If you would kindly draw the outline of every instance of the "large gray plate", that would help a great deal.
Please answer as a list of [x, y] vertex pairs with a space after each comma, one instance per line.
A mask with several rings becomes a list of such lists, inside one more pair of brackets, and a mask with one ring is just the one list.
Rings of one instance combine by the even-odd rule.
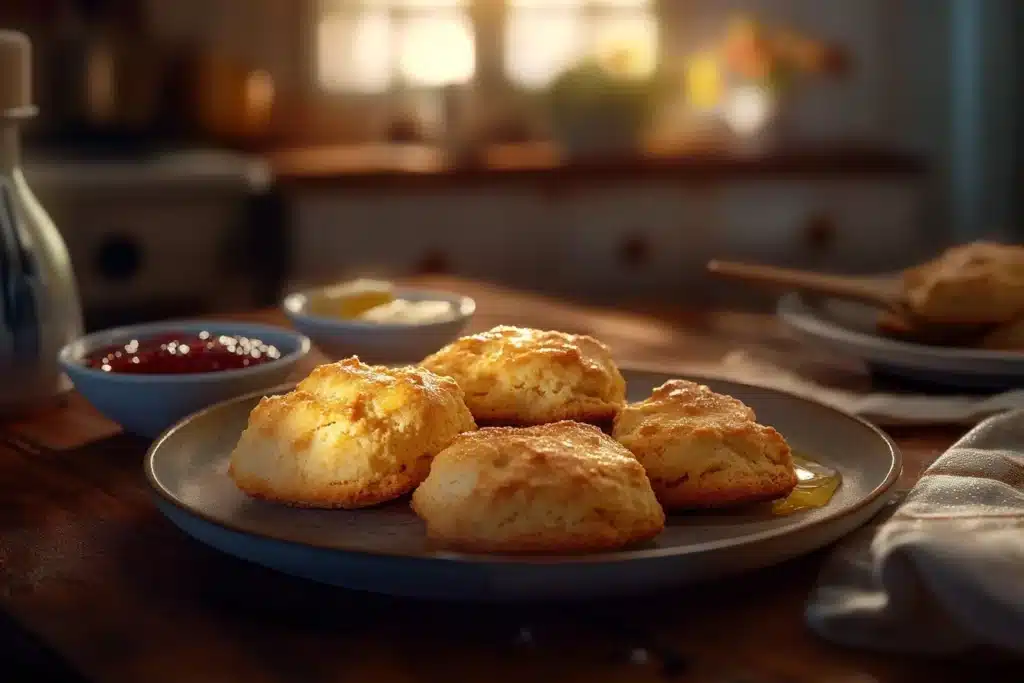
[[797, 293], [791, 293], [780, 299], [776, 312], [783, 323], [809, 342], [861, 359], [873, 368], [891, 376], [953, 388], [996, 391], [1024, 386], [1024, 353], [979, 349], [930, 346], [885, 338], [876, 333], [877, 309], [855, 303], [828, 299], [813, 302]]
[[[145, 469], [161, 510], [186, 533], [222, 551], [286, 573], [344, 587], [399, 595], [471, 599], [506, 599], [584, 597], [645, 591], [770, 565], [831, 543], [870, 518], [886, 502], [886, 494], [902, 470], [899, 450], [882, 432], [865, 422], [822, 405], [779, 392], [723, 381], [700, 379], [717, 391], [732, 394], [752, 406], [761, 420], [778, 428], [794, 447], [841, 471], [844, 481], [831, 502], [823, 508], [782, 517], [759, 511], [671, 515], [664, 533], [650, 543], [617, 552], [572, 556], [507, 556], [458, 554], [429, 546], [420, 523], [404, 500], [381, 507], [356, 511], [299, 510], [250, 499], [237, 490], [226, 473], [228, 457], [260, 395], [246, 396], [208, 409], [181, 422], [156, 441], [146, 456]], [[631, 401], [640, 399], [671, 376], [659, 372], [625, 371]]]

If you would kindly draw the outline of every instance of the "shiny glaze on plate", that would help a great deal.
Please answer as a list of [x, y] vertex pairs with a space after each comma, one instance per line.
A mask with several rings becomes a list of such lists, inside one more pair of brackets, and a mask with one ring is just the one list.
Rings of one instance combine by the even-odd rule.
[[785, 515], [805, 510], [823, 507], [829, 503], [843, 480], [838, 471], [813, 460], [802, 454], [793, 453], [793, 459], [798, 478], [798, 484], [788, 496], [772, 503], [772, 512], [776, 515]]

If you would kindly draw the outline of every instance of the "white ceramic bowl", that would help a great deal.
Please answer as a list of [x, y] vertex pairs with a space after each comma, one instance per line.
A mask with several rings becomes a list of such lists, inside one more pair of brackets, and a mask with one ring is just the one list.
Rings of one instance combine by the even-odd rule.
[[[210, 320], [184, 320], [153, 323], [109, 329], [87, 335], [67, 345], [59, 352], [58, 361], [79, 392], [105, 416], [118, 423], [127, 431], [146, 437], [155, 437], [172, 425], [190, 414], [224, 400], [284, 383], [297, 362], [309, 353], [311, 344], [307, 337], [284, 328], [258, 324]], [[258, 339], [277, 347], [281, 353], [280, 359], [246, 368], [205, 373], [154, 375], [106, 372], [88, 367], [84, 359], [95, 351], [135, 338], [146, 338], [169, 333], [197, 333], [203, 330]]]
[[308, 290], [291, 294], [284, 299], [283, 309], [295, 328], [312, 339], [313, 343], [330, 358], [337, 359], [356, 355], [366, 363], [416, 363], [460, 336], [475, 312], [475, 302], [469, 297], [445, 292], [399, 288], [394, 293], [396, 297], [413, 301], [448, 301], [454, 306], [455, 317], [447, 320], [417, 324], [387, 323], [319, 316], [308, 313], [310, 299], [316, 290]]

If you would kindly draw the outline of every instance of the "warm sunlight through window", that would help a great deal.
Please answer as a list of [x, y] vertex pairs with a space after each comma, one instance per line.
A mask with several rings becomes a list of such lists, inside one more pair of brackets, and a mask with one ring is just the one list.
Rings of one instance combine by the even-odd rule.
[[513, 83], [528, 88], [539, 88], [545, 86], [567, 65], [577, 59], [585, 50], [585, 34], [578, 13], [572, 9], [545, 10], [521, 9], [510, 11], [506, 28], [505, 62], [507, 75]]
[[450, 17], [418, 17], [409, 19], [404, 26], [399, 38], [399, 71], [409, 83], [424, 86], [441, 86], [456, 83], [463, 83], [472, 79], [475, 69], [475, 49], [472, 25], [467, 16]]
[[657, 66], [658, 28], [653, 0], [507, 0], [508, 6], [504, 63], [509, 79], [517, 85], [531, 89], [545, 87], [560, 73], [585, 57], [607, 58], [613, 55], [629, 54], [623, 66], [629, 75], [640, 77], [649, 75]]
[[319, 86], [328, 92], [381, 93], [396, 83], [422, 87], [433, 87], [467, 82], [474, 77], [476, 59], [473, 27], [467, 10], [469, 0], [320, 0], [316, 29], [316, 72]]
[[391, 21], [387, 11], [368, 9], [356, 15], [344, 14], [332, 14], [322, 17], [317, 26], [316, 63], [319, 83], [325, 90], [370, 93], [385, 91], [391, 83]]

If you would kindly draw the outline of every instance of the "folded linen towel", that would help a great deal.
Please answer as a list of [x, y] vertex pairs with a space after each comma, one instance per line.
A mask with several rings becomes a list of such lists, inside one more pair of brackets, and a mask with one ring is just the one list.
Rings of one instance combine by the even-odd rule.
[[859, 532], [842, 542], [828, 561], [809, 600], [805, 614], [810, 627], [822, 637], [845, 645], [882, 650], [924, 653], [958, 653], [984, 644], [1024, 655], [1024, 410], [991, 417], [965, 436], [931, 466], [889, 518]]

